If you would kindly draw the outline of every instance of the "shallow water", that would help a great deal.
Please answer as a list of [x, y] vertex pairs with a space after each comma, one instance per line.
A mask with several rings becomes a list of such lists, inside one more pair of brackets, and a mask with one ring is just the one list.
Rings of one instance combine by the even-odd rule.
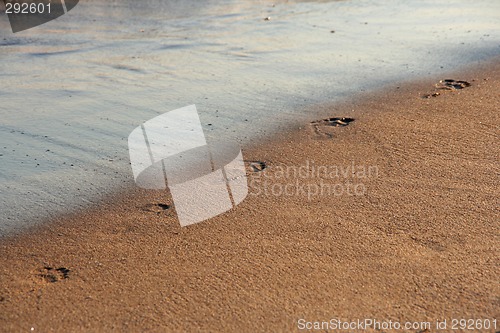
[[369, 91], [390, 83], [448, 71], [500, 54], [500, 1], [435, 0], [429, 1], [280, 1], [276, 2], [247, 0], [197, 1], [166, 0], [124, 1], [85, 0], [67, 14], [44, 25], [16, 34], [11, 33], [6, 15], [0, 16], [0, 206], [0, 235], [34, 224], [46, 218], [95, 202], [99, 197], [132, 182], [126, 139], [132, 130], [143, 122], [162, 113], [196, 103], [208, 139], [236, 140], [244, 146], [294, 121], [312, 120], [315, 116], [306, 112], [308, 105], [352, 98], [361, 91]]

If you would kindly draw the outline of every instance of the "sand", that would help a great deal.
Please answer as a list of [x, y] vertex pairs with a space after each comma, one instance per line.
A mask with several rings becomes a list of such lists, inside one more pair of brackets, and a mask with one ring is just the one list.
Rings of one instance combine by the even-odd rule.
[[[500, 60], [497, 61], [454, 73], [452, 79], [469, 81], [472, 86], [454, 91], [434, 88], [440, 77], [388, 87], [382, 91], [342, 105], [319, 105], [306, 110], [319, 119], [351, 117], [353, 122], [333, 120], [301, 125], [244, 151], [246, 160], [266, 162], [267, 168], [261, 172], [248, 172], [252, 194], [235, 209], [205, 222], [185, 228], [179, 226], [170, 197], [164, 192], [140, 190], [132, 186], [128, 192], [110, 197], [93, 210], [69, 215], [19, 236], [2, 239], [0, 243], [0, 332], [157, 331], [162, 332], [286, 332], [298, 330], [309, 322], [337, 319], [350, 322], [369, 318], [384, 322], [431, 322], [431, 332], [437, 331], [435, 322], [447, 319], [447, 332], [452, 330], [452, 318], [500, 319], [498, 179], [499, 165], [498, 133], [500, 104]], [[324, 193], [308, 193], [298, 187], [307, 183], [311, 192], [323, 181]], [[255, 195], [266, 180], [268, 194]], [[326, 166], [330, 173], [311, 171], [313, 167]], [[287, 195], [278, 193], [289, 183]], [[302, 170], [302, 176], [293, 176], [293, 170]], [[405, 332], [425, 331], [421, 326]], [[480, 331], [500, 331], [498, 327]]]

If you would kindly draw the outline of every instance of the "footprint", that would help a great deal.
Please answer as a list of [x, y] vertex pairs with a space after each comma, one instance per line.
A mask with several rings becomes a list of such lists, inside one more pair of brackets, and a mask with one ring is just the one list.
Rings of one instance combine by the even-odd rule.
[[426, 99], [439, 96], [440, 94], [439, 92], [435, 92], [435, 93], [423, 95], [422, 98], [428, 98]]
[[[446, 90], [453, 91], [466, 88], [471, 86], [470, 82], [465, 81], [449, 79], [443, 79], [445, 80], [440, 80], [439, 83], [435, 84], [436, 89], [439, 90]], [[441, 94], [440, 92], [436, 91], [434, 93], [422, 95], [422, 98], [428, 99], [434, 97], [440, 96]]]
[[435, 251], [441, 252], [446, 250], [447, 248], [446, 246], [439, 242], [434, 240], [418, 238], [414, 236], [410, 236], [410, 238], [420, 245], [428, 248]]
[[267, 168], [267, 164], [265, 162], [259, 161], [255, 161], [245, 160], [244, 162], [248, 164], [249, 170], [253, 173], [261, 172], [263, 171]]
[[436, 86], [437, 89], [454, 90], [464, 89], [464, 88], [472, 86], [469, 82], [465, 81], [456, 80], [450, 79], [444, 79], [446, 80], [441, 80]]
[[332, 128], [339, 127], [344, 127], [348, 125], [356, 119], [345, 117], [339, 118], [333, 117], [335, 118], [329, 118], [321, 120], [311, 122], [310, 125], [317, 136], [321, 137], [332, 138], [334, 134], [334, 129]]
[[64, 267], [54, 268], [47, 266], [45, 266], [38, 275], [39, 276], [44, 280], [49, 283], [53, 283], [69, 278], [70, 269]]
[[170, 209], [171, 207], [172, 206], [167, 204], [161, 203], [157, 203], [153, 204], [147, 204], [140, 207], [138, 207], [144, 211], [153, 212], [159, 214]]

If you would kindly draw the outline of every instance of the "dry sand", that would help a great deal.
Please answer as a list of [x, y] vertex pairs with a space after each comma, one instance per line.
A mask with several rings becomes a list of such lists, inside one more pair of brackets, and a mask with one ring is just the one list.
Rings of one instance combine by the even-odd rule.
[[[320, 178], [296, 179], [276, 179], [285, 167], [299, 167], [307, 162], [332, 167], [375, 166], [379, 172], [363, 179], [358, 175], [331, 179], [322, 174], [324, 183], [345, 186], [347, 181], [365, 186], [362, 195], [315, 195], [308, 200], [307, 195], [251, 195], [234, 210], [194, 226], [180, 228], [172, 208], [165, 209], [155, 204], [171, 205], [171, 199], [165, 193], [132, 189], [128, 194], [112, 197], [94, 210], [67, 216], [20, 236], [3, 239], [0, 243], [0, 332], [154, 331], [169, 332], [281, 332], [298, 330], [298, 320], [325, 321], [336, 318], [348, 321], [367, 318], [383, 321], [430, 321], [435, 332], [435, 321], [447, 319], [450, 332], [452, 318], [500, 319], [498, 181], [499, 163], [500, 60], [489, 64], [463, 71], [452, 78], [470, 81], [471, 87], [454, 91], [436, 90], [433, 85], [442, 78], [404, 84], [344, 105], [317, 106], [308, 111], [318, 114], [318, 119], [330, 117], [354, 117], [355, 121], [339, 127], [306, 124], [244, 152], [246, 159], [264, 161], [269, 167], [263, 172], [249, 174], [255, 192], [255, 179], [267, 179], [272, 184], [301, 183], [318, 184]], [[438, 91], [439, 97], [421, 98]], [[499, 323], [496, 328], [482, 331], [500, 331]]]

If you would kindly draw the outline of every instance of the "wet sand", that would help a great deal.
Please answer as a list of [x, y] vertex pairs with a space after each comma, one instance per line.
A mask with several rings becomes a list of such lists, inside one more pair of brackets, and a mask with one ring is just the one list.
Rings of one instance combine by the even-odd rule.
[[[13, 35], [7, 15], [0, 16], [0, 70], [2, 84], [0, 96], [0, 236], [43, 223], [46, 219], [77, 209], [87, 208], [100, 201], [99, 195], [108, 195], [124, 188], [123, 180], [130, 176], [127, 137], [134, 128], [157, 115], [195, 103], [208, 140], [236, 141], [244, 145], [261, 138], [267, 138], [301, 117], [307, 122], [314, 121], [302, 112], [312, 104], [350, 100], [361, 91], [373, 91], [385, 85], [432, 75], [439, 77], [453, 69], [486, 60], [499, 53], [500, 19], [500, 2], [496, 0], [471, 1], [457, 0], [366, 2], [327, 0], [260, 1], [250, 0], [124, 0], [111, 2], [106, 0], [82, 0], [73, 10], [46, 24]], [[17, 209], [20, 201], [25, 209]]]
[[[22, 235], [0, 241], [0, 331], [62, 332], [66, 331], [281, 332], [298, 330], [298, 321], [327, 321], [336, 318], [346, 321], [371, 318], [381, 321], [430, 321], [434, 333], [436, 320], [447, 320], [450, 332], [452, 318], [500, 319], [498, 192], [498, 127], [500, 123], [500, 64], [498, 60], [489, 64], [456, 73], [451, 78], [470, 82], [471, 86], [456, 90], [437, 89], [434, 85], [446, 77], [403, 84], [343, 105], [319, 105], [306, 111], [318, 114], [318, 122], [283, 133], [244, 152], [245, 160], [266, 162], [266, 170], [249, 172], [251, 195], [234, 210], [194, 226], [181, 228], [176, 219], [170, 196], [162, 192], [139, 190], [132, 186], [128, 193], [111, 197], [93, 210], [66, 216]], [[307, 194], [291, 186], [288, 195], [272, 195], [272, 185], [276, 191], [297, 183], [337, 185], [331, 193]], [[339, 178], [321, 172], [314, 175], [282, 177], [284, 171], [312, 164], [340, 172]], [[346, 194], [347, 183], [359, 186], [355, 195]], [[263, 191], [262, 179], [268, 181], [267, 194], [255, 195], [258, 190]], [[361, 176], [362, 168], [370, 166], [377, 171]], [[353, 164], [358, 172], [354, 175], [349, 171]], [[344, 189], [342, 196], [334, 190]]]

